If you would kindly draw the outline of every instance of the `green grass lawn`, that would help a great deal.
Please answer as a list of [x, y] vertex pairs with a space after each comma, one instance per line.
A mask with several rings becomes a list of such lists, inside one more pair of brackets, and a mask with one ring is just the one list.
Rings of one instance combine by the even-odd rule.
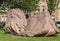
[[[56, 35], [58, 36], [46, 37], [35, 37], [31, 38], [27, 37], [20, 37], [9, 34], [5, 34], [3, 30], [1, 28], [0, 30], [0, 41], [60, 41], [60, 33], [58, 34]], [[60, 29], [59, 28], [59, 30], [60, 30]]]

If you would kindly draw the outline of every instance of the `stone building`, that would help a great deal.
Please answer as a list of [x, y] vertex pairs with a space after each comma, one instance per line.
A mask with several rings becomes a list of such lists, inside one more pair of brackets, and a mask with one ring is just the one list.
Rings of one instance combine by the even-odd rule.
[[44, 9], [46, 11], [48, 11], [47, 0], [40, 0], [39, 4], [40, 8], [40, 12], [41, 11]]
[[55, 11], [52, 15], [55, 17], [55, 21], [59, 20], [60, 22], [60, 1], [59, 3], [56, 10]]

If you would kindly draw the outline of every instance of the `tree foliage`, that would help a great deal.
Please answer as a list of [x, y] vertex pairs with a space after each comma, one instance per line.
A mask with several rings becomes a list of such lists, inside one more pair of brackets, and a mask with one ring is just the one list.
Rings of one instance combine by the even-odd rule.
[[40, 0], [4, 0], [4, 4], [3, 5], [9, 8], [18, 8], [29, 11], [29, 12], [33, 11], [37, 9], [38, 5], [37, 5]]
[[56, 8], [59, 3], [59, 0], [50, 0], [47, 2], [48, 6], [48, 10], [50, 13], [51, 15], [53, 11], [55, 11]]
[[0, 0], [0, 7], [1, 5], [2, 3], [3, 5], [3, 1], [5, 0]]
[[50, 13], [51, 14], [54, 10], [55, 12], [56, 0], [50, 0], [47, 2], [48, 6], [48, 10]]

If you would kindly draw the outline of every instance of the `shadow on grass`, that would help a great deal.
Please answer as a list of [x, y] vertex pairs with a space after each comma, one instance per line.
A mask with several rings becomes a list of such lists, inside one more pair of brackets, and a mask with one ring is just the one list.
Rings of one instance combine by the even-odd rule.
[[[39, 38], [40, 37], [57, 37], [57, 34], [53, 35], [45, 36], [47, 34], [41, 34], [43, 35], [38, 34], [36, 35], [34, 35], [33, 38], [35, 37]], [[28, 37], [29, 37], [29, 36], [28, 35]], [[32, 37], [31, 36], [31, 38], [32, 38]]]
[[3, 28], [4, 27], [0, 26], [0, 30], [3, 30]]
[[36, 35], [33, 37], [57, 37], [57, 34], [48, 36], [42, 35]]

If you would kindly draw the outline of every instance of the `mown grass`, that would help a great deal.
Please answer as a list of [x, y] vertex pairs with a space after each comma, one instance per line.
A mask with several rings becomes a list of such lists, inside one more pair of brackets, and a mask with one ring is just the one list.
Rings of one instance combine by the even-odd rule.
[[[15, 36], [11, 34], [5, 34], [3, 30], [3, 29], [0, 28], [0, 41], [60, 41], [60, 33], [58, 34], [57, 35], [57, 36], [45, 37], [35, 37], [31, 38], [27, 37], [21, 37]], [[60, 28], [59, 29], [60, 31]]]

